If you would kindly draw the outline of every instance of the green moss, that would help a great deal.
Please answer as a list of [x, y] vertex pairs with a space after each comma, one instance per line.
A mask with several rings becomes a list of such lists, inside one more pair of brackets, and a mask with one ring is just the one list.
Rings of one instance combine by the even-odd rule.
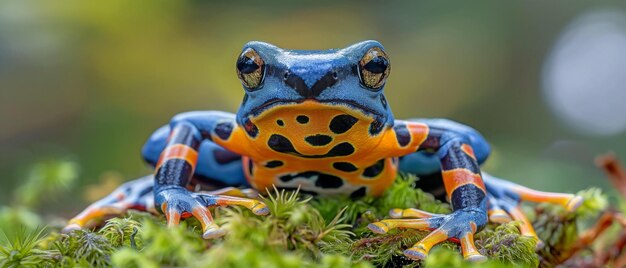
[[[164, 217], [131, 210], [125, 218], [113, 218], [97, 231], [80, 230], [67, 234], [43, 231], [32, 226], [10, 239], [6, 237], [0, 247], [0, 267], [26, 267], [30, 266], [61, 267], [163, 267], [374, 267], [502, 267], [519, 266], [523, 267], [552, 266], [563, 261], [563, 255], [577, 238], [579, 228], [587, 221], [592, 221], [597, 214], [606, 207], [606, 199], [596, 188], [579, 193], [587, 199], [576, 213], [568, 213], [558, 206], [543, 204], [526, 208], [540, 238], [547, 244], [536, 255], [534, 240], [520, 236], [516, 222], [500, 225], [489, 225], [475, 236], [478, 249], [491, 260], [480, 265], [463, 261], [457, 243], [445, 242], [434, 248], [425, 263], [406, 259], [401, 252], [423, 238], [428, 232], [407, 229], [391, 231], [383, 235], [374, 234], [366, 228], [367, 224], [387, 217], [391, 208], [417, 208], [436, 213], [450, 213], [450, 205], [436, 200], [430, 195], [414, 187], [416, 177], [401, 175], [382, 196], [377, 198], [368, 197], [354, 200], [344, 197], [311, 198], [295, 192], [273, 191], [264, 201], [271, 211], [270, 215], [260, 217], [237, 207], [211, 209], [218, 223], [229, 232], [223, 239], [201, 240], [201, 225], [193, 218], [188, 218], [175, 228], [166, 228]], [[0, 226], [7, 232], [7, 225], [28, 227], [27, 223], [38, 223], [42, 220], [25, 206], [18, 207], [5, 207], [0, 210]], [[29, 201], [29, 207], [38, 205]], [[58, 191], [60, 187], [47, 187]], [[54, 174], [71, 174], [66, 171]]]

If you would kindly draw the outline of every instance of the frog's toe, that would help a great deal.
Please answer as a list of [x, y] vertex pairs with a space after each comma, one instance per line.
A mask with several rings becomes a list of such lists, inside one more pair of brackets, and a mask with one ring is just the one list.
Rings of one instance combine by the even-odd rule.
[[204, 230], [202, 237], [205, 239], [212, 239], [221, 237], [225, 235], [226, 234], [226, 230], [223, 229], [216, 225], [213, 225]]
[[408, 249], [403, 252], [406, 257], [416, 260], [421, 260], [426, 258], [428, 254], [432, 247], [450, 238], [444, 228], [440, 228], [435, 230], [429, 234], [417, 243], [412, 247]]
[[394, 228], [408, 228], [422, 230], [427, 230], [437, 228], [430, 219], [386, 219], [381, 221], [369, 224], [368, 228], [372, 231], [379, 234], [383, 234]]
[[566, 206], [565, 206], [568, 211], [572, 212], [579, 208], [582, 204], [584, 200], [584, 198], [580, 196], [577, 195], [573, 197], [567, 202]]
[[444, 215], [432, 213], [417, 209], [411, 208], [407, 208], [409, 209], [391, 209], [389, 212], [390, 217], [393, 218], [425, 218], [440, 217]]
[[420, 248], [413, 247], [403, 251], [403, 254], [407, 257], [414, 260], [422, 260], [427, 258], [428, 253], [424, 251], [424, 250]]
[[521, 235], [527, 237], [533, 238], [537, 243], [536, 245], [537, 249], [542, 248], [544, 244], [539, 238], [536, 233], [533, 226], [517, 205], [509, 204], [504, 206], [505, 211], [506, 210], [513, 220], [521, 222], [519, 227]]
[[82, 229], [82, 226], [77, 223], [72, 223], [70, 222], [69, 224], [65, 226], [62, 230], [62, 233], [68, 233], [73, 231]]
[[498, 223], [507, 223], [511, 221], [512, 220], [510, 216], [502, 209], [490, 209], [488, 212], [489, 219], [491, 222]]

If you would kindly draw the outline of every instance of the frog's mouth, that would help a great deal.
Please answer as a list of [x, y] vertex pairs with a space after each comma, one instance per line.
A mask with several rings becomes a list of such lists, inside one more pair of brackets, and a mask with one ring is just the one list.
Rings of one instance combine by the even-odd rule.
[[339, 99], [319, 100], [305, 99], [291, 100], [287, 100], [278, 98], [274, 98], [267, 101], [255, 108], [250, 111], [246, 116], [259, 117], [263, 112], [272, 108], [276, 106], [281, 105], [300, 104], [306, 102], [316, 103], [327, 106], [342, 106], [347, 107], [360, 112], [366, 116], [370, 116], [378, 120], [383, 120], [384, 116], [376, 110], [361, 104], [357, 102], [352, 100]]

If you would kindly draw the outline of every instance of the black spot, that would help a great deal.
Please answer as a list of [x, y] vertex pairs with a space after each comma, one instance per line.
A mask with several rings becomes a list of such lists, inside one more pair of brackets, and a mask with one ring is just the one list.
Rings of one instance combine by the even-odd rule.
[[249, 136], [253, 138], [257, 136], [258, 134], [258, 130], [257, 126], [248, 119], [247, 118], [244, 124], [244, 128], [246, 132]]
[[295, 149], [292, 143], [285, 137], [281, 135], [276, 134], [272, 134], [269, 139], [268, 142], [268, 146], [273, 150], [282, 153], [290, 153], [299, 154]]
[[338, 170], [346, 172], [352, 172], [357, 170], [357, 167], [352, 164], [353, 163], [345, 162], [335, 162], [334, 164], [333, 162], [333, 167]]
[[304, 115], [300, 115], [296, 117], [296, 121], [301, 124], [305, 124], [309, 122], [309, 117], [308, 117]]
[[397, 140], [399, 145], [403, 147], [408, 145], [409, 144], [411, 140], [411, 136], [409, 131], [405, 124], [398, 124], [394, 126], [394, 132], [395, 130]]
[[191, 164], [187, 161], [183, 159], [170, 159], [163, 162], [156, 172], [155, 177], [159, 185], [184, 185], [183, 181], [192, 176], [193, 169]]
[[366, 187], [361, 187], [350, 194], [350, 198], [354, 199], [357, 198], [364, 197], [366, 194]]
[[339, 178], [339, 177], [328, 174], [322, 173], [320, 173], [317, 180], [315, 184], [315, 186], [328, 189], [329, 188], [333, 189], [340, 188], [343, 184], [343, 179]]
[[305, 141], [310, 144], [314, 146], [323, 146], [328, 144], [332, 141], [332, 137], [328, 136], [329, 135], [318, 134], [317, 135], [309, 136], [305, 138]]
[[350, 143], [346, 142], [336, 145], [327, 153], [323, 155], [304, 155], [296, 151], [292, 143], [285, 137], [281, 135], [277, 134], [272, 134], [268, 141], [268, 146], [273, 150], [281, 153], [290, 154], [301, 157], [306, 158], [321, 158], [341, 156], [347, 156], [354, 153], [355, 149]]
[[380, 133], [384, 126], [383, 122], [377, 118], [370, 124], [369, 132], [372, 136], [376, 135]]
[[279, 167], [284, 165], [285, 164], [281, 161], [277, 160], [273, 160], [268, 162], [265, 164], [265, 167], [270, 168], [274, 168]]
[[332, 132], [338, 134], [344, 133], [348, 131], [355, 124], [358, 122], [358, 119], [350, 115], [344, 114], [343, 115], [339, 115], [333, 118], [330, 123], [329, 127]]
[[352, 154], [355, 150], [353, 146], [349, 143], [348, 142], [344, 142], [337, 145], [332, 148], [326, 155], [327, 157], [342, 156], [347, 156]]
[[218, 123], [215, 128], [215, 132], [217, 136], [223, 140], [225, 140], [229, 138], [231, 134], [233, 129], [233, 125], [232, 122], [221, 122], [223, 123]]
[[365, 177], [370, 178], [376, 177], [378, 175], [384, 170], [385, 159], [381, 159], [373, 165], [365, 169], [362, 175]]
[[281, 120], [277, 120], [276, 122], [278, 126], [282, 126], [280, 127], [284, 126], [284, 122]]
[[225, 150], [219, 149], [217, 149], [213, 151], [213, 156], [217, 163], [222, 165], [230, 163], [241, 160], [241, 156], [232, 152]]
[[253, 162], [251, 158], [248, 158], [248, 172], [250, 176], [253, 176], [253, 170], [254, 166]]
[[171, 140], [168, 142], [171, 144], [182, 144], [187, 145], [193, 148], [198, 148], [200, 142], [193, 134], [194, 127], [189, 124], [180, 124], [175, 127], [174, 132], [176, 135], [172, 136]]

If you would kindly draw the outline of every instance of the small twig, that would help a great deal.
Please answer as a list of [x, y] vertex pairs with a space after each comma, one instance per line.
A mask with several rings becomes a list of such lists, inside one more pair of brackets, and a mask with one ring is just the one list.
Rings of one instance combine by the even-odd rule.
[[623, 167], [620, 163], [615, 154], [611, 153], [607, 153], [607, 154], [597, 157], [595, 162], [597, 166], [603, 169], [606, 173], [608, 177], [611, 182], [621, 194], [622, 198], [626, 199], [626, 172]]

